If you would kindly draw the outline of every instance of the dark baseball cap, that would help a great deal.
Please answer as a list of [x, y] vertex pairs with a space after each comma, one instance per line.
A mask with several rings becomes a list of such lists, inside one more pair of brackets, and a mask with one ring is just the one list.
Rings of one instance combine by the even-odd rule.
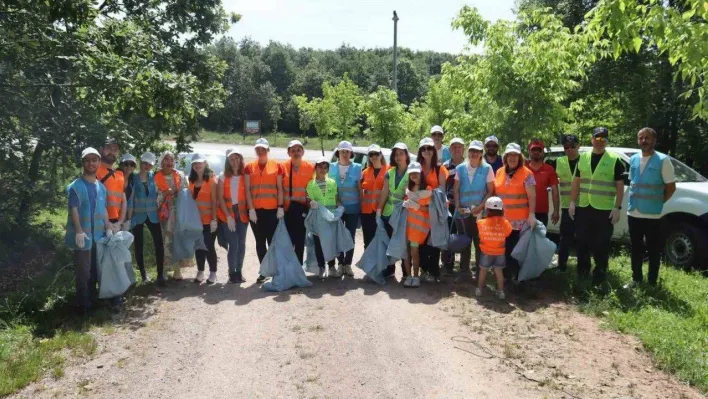
[[603, 127], [598, 127], [593, 130], [593, 137], [608, 137], [609, 133], [607, 128]]
[[579, 143], [579, 139], [578, 139], [577, 135], [567, 133], [562, 135], [561, 140], [561, 144], [563, 145], [570, 144], [575, 145]]

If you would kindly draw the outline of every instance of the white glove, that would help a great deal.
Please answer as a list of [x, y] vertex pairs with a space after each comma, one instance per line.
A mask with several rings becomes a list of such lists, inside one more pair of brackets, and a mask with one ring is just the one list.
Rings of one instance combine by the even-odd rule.
[[570, 202], [569, 208], [568, 212], [571, 219], [574, 220], [575, 218], [576, 210], [576, 206], [575, 202]]
[[532, 230], [535, 229], [536, 225], [536, 218], [534, 213], [530, 213], [528, 218], [527, 220]]
[[113, 233], [114, 234], [112, 229], [107, 229], [105, 233], [107, 238], [109, 238], [109, 239], [113, 237]]
[[249, 209], [249, 220], [254, 223], [257, 223], [258, 217], [257, 219], [257, 215], [255, 209], [251, 209], [250, 211]]
[[610, 213], [609, 218], [610, 219], [612, 224], [616, 224], [619, 221], [620, 217], [620, 213], [619, 209], [615, 208], [613, 208]]
[[131, 220], [126, 220], [122, 225], [122, 231], [124, 231], [126, 232], [130, 230], [131, 224]]
[[382, 209], [377, 209], [376, 212], [376, 217], [379, 218], [382, 216]]
[[344, 207], [341, 205], [337, 207], [336, 211], [342, 214], [344, 213]]
[[228, 216], [227, 219], [227, 225], [230, 232], [235, 232], [236, 230], [236, 226], [234, 218], [230, 216]]
[[85, 240], [87, 237], [87, 235], [83, 232], [81, 233], [77, 233], [75, 236], [75, 243], [77, 248], [82, 249], [84, 248], [85, 244]]
[[282, 219], [284, 216], [284, 211], [283, 207], [278, 207], [277, 212], [277, 219]]
[[217, 220], [212, 220], [210, 223], [210, 229], [211, 233], [215, 233], [217, 229], [218, 225], [218, 224]]
[[312, 200], [310, 203], [310, 208], [313, 209], [318, 209], [319, 205], [320, 204], [316, 201]]

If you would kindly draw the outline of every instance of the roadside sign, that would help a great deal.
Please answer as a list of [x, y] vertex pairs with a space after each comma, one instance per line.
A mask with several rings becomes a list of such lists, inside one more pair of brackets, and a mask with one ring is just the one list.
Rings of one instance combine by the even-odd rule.
[[259, 120], [245, 120], [244, 123], [244, 135], [247, 134], [259, 134], [260, 132], [261, 125], [261, 121]]

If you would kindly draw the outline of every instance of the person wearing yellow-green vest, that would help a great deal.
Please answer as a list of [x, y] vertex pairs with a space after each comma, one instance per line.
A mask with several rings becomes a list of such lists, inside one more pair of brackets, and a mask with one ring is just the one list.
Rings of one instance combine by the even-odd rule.
[[607, 145], [608, 137], [608, 131], [605, 127], [594, 128], [592, 139], [593, 150], [581, 155], [573, 182], [569, 212], [570, 217], [576, 220], [577, 253], [578, 257], [577, 271], [580, 278], [587, 278], [590, 274], [590, 259], [591, 253], [595, 261], [595, 268], [593, 274], [593, 284], [598, 285], [605, 282], [609, 258], [609, 247], [613, 231], [613, 227], [619, 220], [624, 191], [624, 166], [618, 156], [605, 150]]
[[[393, 212], [395, 205], [403, 202], [408, 184], [408, 178], [407, 169], [410, 162], [410, 157], [406, 143], [399, 142], [393, 146], [389, 162], [391, 166], [385, 176], [385, 182], [378, 202], [376, 214], [383, 219], [385, 228], [390, 239], [393, 233], [393, 228], [389, 223], [389, 219]], [[395, 263], [388, 266], [387, 270], [383, 273], [386, 278], [390, 278], [395, 277]], [[402, 262], [401, 266], [403, 277], [402, 281], [406, 280], [407, 274]]]
[[572, 185], [579, 159], [579, 141], [577, 136], [572, 134], [564, 134], [561, 141], [566, 155], [557, 159], [555, 169], [559, 179], [561, 216], [560, 233], [560, 241], [558, 255], [558, 269], [564, 272], [567, 268], [567, 261], [569, 257], [570, 249], [576, 247], [575, 241], [576, 231], [575, 221], [570, 217], [568, 209], [570, 205]]
[[[337, 182], [328, 176], [330, 165], [328, 159], [324, 157], [320, 157], [315, 164], [315, 177], [307, 184], [306, 191], [310, 201], [310, 209], [318, 209], [321, 205], [334, 213], [337, 208], [342, 206], [338, 194]], [[317, 235], [313, 235], [315, 246], [315, 253], [319, 269], [319, 278], [325, 278], [325, 260], [320, 239]], [[335, 268], [334, 258], [329, 263], [330, 277], [340, 277]]]
[[658, 280], [664, 228], [661, 216], [664, 203], [670, 199], [676, 190], [675, 175], [672, 162], [665, 154], [655, 151], [654, 147], [657, 140], [657, 134], [652, 128], [643, 128], [637, 134], [638, 144], [642, 151], [632, 156], [630, 160], [629, 178], [631, 182], [629, 191], [628, 206], [628, 224], [632, 250], [631, 255], [631, 261], [633, 276], [632, 282], [626, 284], [624, 288], [631, 288], [643, 281], [642, 269], [645, 252], [649, 254], [648, 284], [656, 285]]

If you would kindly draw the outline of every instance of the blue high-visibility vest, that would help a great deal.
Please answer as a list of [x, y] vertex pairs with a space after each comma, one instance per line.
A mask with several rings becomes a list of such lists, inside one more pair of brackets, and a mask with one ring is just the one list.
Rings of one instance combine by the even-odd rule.
[[131, 221], [133, 226], [143, 223], [148, 220], [152, 223], [156, 223], [159, 221], [157, 211], [157, 196], [158, 194], [156, 184], [154, 178], [154, 172], [148, 172], [147, 181], [148, 192], [146, 195], [144, 186], [140, 179], [139, 174], [134, 174], [129, 178], [133, 179], [133, 199], [132, 203], [133, 209], [133, 215]]
[[86, 250], [90, 250], [94, 242], [99, 238], [103, 237], [105, 230], [104, 220], [107, 215], [106, 204], [107, 206], [107, 191], [105, 186], [97, 180], [93, 183], [96, 187], [97, 192], [96, 199], [96, 203], [93, 215], [91, 213], [88, 192], [85, 181], [80, 181], [84, 178], [80, 177], [72, 182], [67, 188], [67, 194], [73, 190], [77, 195], [79, 202], [78, 210], [81, 228], [89, 239], [85, 239], [85, 247], [81, 249], [75, 247], [75, 240], [76, 230], [71, 215], [71, 211], [68, 213], [65, 239], [65, 243], [70, 249]]
[[340, 179], [339, 166], [337, 162], [333, 162], [330, 166], [329, 171], [329, 177], [333, 179], [337, 184], [339, 197], [341, 202], [345, 209], [345, 213], [361, 213], [360, 194], [358, 184], [362, 177], [362, 168], [359, 164], [352, 162], [345, 177], [344, 182]]
[[630, 211], [637, 210], [642, 213], [647, 214], [661, 214], [663, 209], [665, 184], [662, 174], [662, 164], [666, 158], [665, 154], [655, 152], [649, 159], [642, 173], [640, 171], [641, 153], [634, 154], [630, 160], [630, 166], [631, 182], [629, 191], [628, 208]]
[[482, 201], [487, 193], [487, 178], [491, 166], [485, 162], [481, 162], [477, 168], [471, 184], [468, 175], [467, 164], [461, 164], [456, 167], [456, 171], [460, 184], [459, 192], [460, 200], [461, 207], [471, 207], [479, 205]]

